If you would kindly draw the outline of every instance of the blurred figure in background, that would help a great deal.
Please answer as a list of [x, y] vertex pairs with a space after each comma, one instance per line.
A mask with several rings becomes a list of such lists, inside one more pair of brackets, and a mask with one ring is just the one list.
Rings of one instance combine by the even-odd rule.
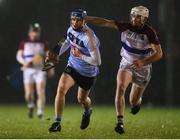
[[142, 97], [143, 93], [147, 86], [150, 80], [151, 76], [152, 63], [158, 61], [162, 56], [162, 52], [160, 43], [156, 33], [154, 29], [150, 26], [146, 24], [149, 17], [149, 11], [146, 7], [142, 6], [138, 6], [131, 9], [130, 16], [130, 22], [126, 22], [110, 20], [98, 17], [88, 17], [88, 22], [99, 26], [111, 28], [121, 31], [121, 41], [122, 45], [121, 54], [122, 57], [117, 75], [117, 84], [116, 91], [115, 104], [117, 116], [117, 124], [115, 128], [115, 131], [120, 134], [124, 133], [123, 119], [124, 115], [125, 103], [125, 99], [124, 95], [127, 88], [130, 83], [132, 83], [132, 86], [130, 94], [129, 99], [131, 106], [131, 113], [135, 115], [139, 112], [142, 101]]
[[44, 113], [45, 101], [45, 97], [46, 81], [47, 73], [49, 76], [53, 76], [54, 72], [53, 68], [47, 72], [42, 71], [45, 56], [48, 50], [48, 45], [46, 41], [41, 40], [40, 36], [41, 34], [41, 28], [39, 24], [38, 23], [34, 23], [29, 26], [28, 35], [28, 39], [21, 41], [17, 53], [17, 57], [16, 55], [17, 60], [22, 66], [21, 68], [23, 72], [23, 78], [25, 94], [25, 99], [27, 103], [28, 109], [28, 117], [31, 118], [33, 117], [33, 111], [35, 106], [34, 95], [35, 91], [37, 94], [37, 117], [42, 118]]

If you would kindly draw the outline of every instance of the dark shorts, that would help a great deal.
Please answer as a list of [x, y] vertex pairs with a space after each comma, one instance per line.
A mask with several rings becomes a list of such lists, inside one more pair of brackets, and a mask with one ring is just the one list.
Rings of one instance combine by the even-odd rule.
[[87, 77], [80, 74], [73, 68], [69, 66], [67, 66], [64, 71], [64, 73], [66, 73], [72, 77], [75, 81], [78, 86], [85, 90], [87, 90], [91, 89], [91, 87], [95, 84], [96, 80], [96, 77]]

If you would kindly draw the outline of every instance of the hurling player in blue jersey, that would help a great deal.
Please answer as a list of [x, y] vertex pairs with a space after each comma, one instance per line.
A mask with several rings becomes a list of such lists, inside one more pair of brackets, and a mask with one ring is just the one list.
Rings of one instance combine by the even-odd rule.
[[[83, 106], [84, 110], [81, 123], [80, 128], [83, 129], [87, 128], [89, 124], [92, 111], [91, 104], [91, 100], [89, 97], [90, 90], [94, 83], [99, 72], [99, 68], [98, 67], [101, 63], [101, 58], [99, 50], [99, 46], [100, 44], [99, 40], [94, 33], [86, 24], [86, 19], [87, 15], [86, 11], [80, 9], [72, 11], [70, 17], [71, 25], [67, 31], [67, 37], [59, 50], [55, 49], [55, 53], [59, 56], [65, 52], [70, 47], [70, 55], [68, 61], [67, 67], [65, 69], [64, 73], [61, 75], [58, 86], [57, 93], [55, 100], [55, 121], [49, 129], [49, 132], [56, 132], [61, 130], [61, 122], [65, 100], [65, 96], [68, 91], [72, 86], [76, 84], [78, 85], [77, 98], [79, 103]], [[47, 59], [50, 61], [56, 61], [57, 57], [53, 52], [49, 52]]]
[[136, 114], [139, 112], [143, 93], [150, 80], [151, 76], [151, 64], [161, 59], [162, 55], [162, 51], [161, 46], [156, 33], [154, 29], [146, 23], [148, 19], [149, 15], [149, 11], [146, 7], [142, 6], [138, 6], [131, 9], [130, 16], [130, 22], [126, 22], [110, 20], [98, 17], [94, 17], [88, 16], [87, 21], [88, 22], [99, 26], [112, 28], [121, 31], [121, 42], [122, 46], [121, 51], [121, 57], [122, 57], [117, 75], [117, 82], [115, 102], [117, 118], [117, 124], [115, 128], [115, 131], [120, 134], [124, 133], [123, 118], [124, 117], [125, 101], [124, 95], [127, 88], [130, 83], [132, 83], [132, 86], [129, 98], [130, 103], [132, 107], [131, 112], [132, 114]]

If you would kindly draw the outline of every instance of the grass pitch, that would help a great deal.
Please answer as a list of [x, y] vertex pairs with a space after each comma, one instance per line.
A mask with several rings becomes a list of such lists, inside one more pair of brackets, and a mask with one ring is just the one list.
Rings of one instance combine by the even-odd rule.
[[90, 125], [86, 130], [82, 130], [78, 127], [80, 127], [81, 116], [83, 111], [80, 106], [66, 106], [64, 111], [64, 115], [62, 119], [62, 131], [57, 133], [48, 133], [48, 129], [51, 124], [54, 120], [54, 110], [53, 106], [47, 106], [44, 118], [40, 121], [35, 114], [33, 119], [27, 119], [27, 111], [25, 105], [0, 105], [0, 138], [42, 138], [50, 139], [56, 138], [60, 139], [73, 138], [82, 138], [89, 139], [96, 138], [109, 139], [144, 138], [144, 139], [151, 138], [156, 138], [154, 139], [163, 138], [180, 138], [180, 108], [148, 108], [142, 107], [140, 112], [135, 116], [130, 114], [130, 109], [126, 107], [124, 126], [125, 124], [125, 134], [121, 135], [117, 134], [114, 130], [115, 122], [116, 124], [115, 110], [113, 106], [94, 106]]

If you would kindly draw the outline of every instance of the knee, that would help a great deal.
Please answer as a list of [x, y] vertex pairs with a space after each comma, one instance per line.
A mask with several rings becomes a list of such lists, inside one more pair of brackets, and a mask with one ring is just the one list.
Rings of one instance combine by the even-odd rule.
[[131, 105], [134, 105], [135, 103], [135, 99], [130, 98], [129, 101]]
[[38, 96], [44, 96], [45, 94], [45, 90], [46, 89], [42, 88], [38, 90], [37, 93]]
[[57, 91], [57, 94], [64, 95], [65, 95], [65, 94], [67, 90], [67, 89], [64, 83], [60, 83], [62, 84], [59, 84]]
[[130, 97], [129, 101], [132, 106], [134, 106], [138, 104], [138, 99], [135, 97], [131, 98]]
[[39, 92], [37, 95], [38, 99], [44, 99], [45, 97], [45, 93], [43, 92]]
[[79, 97], [77, 97], [78, 103], [83, 104], [85, 101], [85, 99], [81, 97], [77, 96]]

